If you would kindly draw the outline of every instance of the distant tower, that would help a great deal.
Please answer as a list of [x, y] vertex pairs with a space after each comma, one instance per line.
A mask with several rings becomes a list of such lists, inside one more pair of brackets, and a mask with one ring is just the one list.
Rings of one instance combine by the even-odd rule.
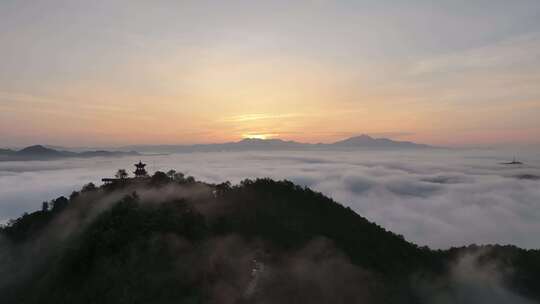
[[138, 164], [135, 164], [136, 170], [134, 171], [135, 177], [146, 177], [147, 175], [147, 171], [143, 168], [145, 168], [146, 164], [145, 164], [140, 161], [139, 162]]

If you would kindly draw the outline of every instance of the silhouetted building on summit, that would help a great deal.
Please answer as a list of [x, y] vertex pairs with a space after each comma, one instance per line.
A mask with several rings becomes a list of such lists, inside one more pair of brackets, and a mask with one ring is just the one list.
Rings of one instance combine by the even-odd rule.
[[[131, 179], [127, 177], [127, 173], [122, 169], [120, 169], [117, 174], [117, 178], [103, 178], [102, 181], [106, 184], [110, 184], [118, 182], [124, 182], [128, 180], [130, 180]], [[143, 178], [148, 177], [148, 173], [145, 169], [146, 164], [145, 164], [140, 161], [138, 162], [140, 163], [135, 164], [136, 170], [133, 172], [135, 176], [135, 178]]]
[[145, 177], [148, 175], [146, 170], [145, 169], [146, 164], [145, 164], [140, 161], [139, 162], [138, 164], [135, 164], [136, 169], [134, 172], [136, 178], [141, 177]]

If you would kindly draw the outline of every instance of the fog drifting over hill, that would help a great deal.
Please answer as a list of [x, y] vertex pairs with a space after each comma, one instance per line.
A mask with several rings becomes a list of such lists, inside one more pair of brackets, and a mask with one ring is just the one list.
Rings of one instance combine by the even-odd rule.
[[49, 200], [61, 195], [67, 195], [89, 182], [100, 183], [100, 178], [112, 176], [118, 168], [125, 168], [131, 171], [134, 163], [140, 159], [148, 164], [149, 171], [175, 169], [207, 182], [221, 182], [227, 180], [236, 183], [245, 178], [267, 177], [286, 179], [322, 192], [389, 230], [402, 234], [410, 241], [436, 248], [444, 248], [472, 243], [484, 244], [488, 243], [513, 244], [527, 248], [540, 248], [540, 180], [534, 177], [540, 176], [540, 152], [519, 153], [520, 159], [526, 163], [522, 166], [511, 166], [499, 164], [513, 157], [511, 153], [491, 151], [430, 151], [378, 152], [374, 151], [356, 152], [277, 152], [190, 153], [156, 156], [60, 160], [62, 161], [0, 162], [0, 220], [4, 222], [25, 212], [39, 208], [43, 200]]

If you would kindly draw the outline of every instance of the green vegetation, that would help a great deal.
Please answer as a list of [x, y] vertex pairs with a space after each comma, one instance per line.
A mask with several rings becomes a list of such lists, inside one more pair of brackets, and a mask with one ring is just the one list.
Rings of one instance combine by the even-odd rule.
[[43, 203], [42, 209], [12, 221], [0, 230], [0, 293], [3, 303], [322, 303], [424, 303], [428, 301], [419, 290], [431, 280], [444, 282], [434, 287], [437, 292], [451, 290], [451, 283], [444, 283], [454, 262], [465, 253], [476, 253], [480, 265], [494, 265], [512, 271], [503, 273], [502, 284], [514, 293], [540, 300], [540, 291], [536, 288], [540, 278], [540, 252], [508, 246], [474, 246], [437, 251], [415, 245], [373, 223], [321, 194], [286, 181], [274, 181], [269, 179], [247, 180], [233, 187], [230, 183], [206, 184], [172, 170], [166, 173], [158, 172], [149, 178], [126, 179], [122, 171], [117, 174], [121, 181], [97, 187], [90, 183], [70, 196]]

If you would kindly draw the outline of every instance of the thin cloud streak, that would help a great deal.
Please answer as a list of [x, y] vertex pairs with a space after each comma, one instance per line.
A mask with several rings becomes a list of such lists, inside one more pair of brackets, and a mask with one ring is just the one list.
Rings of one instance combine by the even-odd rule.
[[499, 42], [458, 52], [456, 52], [425, 59], [413, 65], [411, 72], [414, 75], [441, 73], [453, 71], [463, 71], [467, 69], [485, 69], [510, 67], [516, 65], [534, 62], [538, 63], [539, 59], [537, 55], [540, 51], [540, 33], [532, 33], [516, 37], [512, 37]]

